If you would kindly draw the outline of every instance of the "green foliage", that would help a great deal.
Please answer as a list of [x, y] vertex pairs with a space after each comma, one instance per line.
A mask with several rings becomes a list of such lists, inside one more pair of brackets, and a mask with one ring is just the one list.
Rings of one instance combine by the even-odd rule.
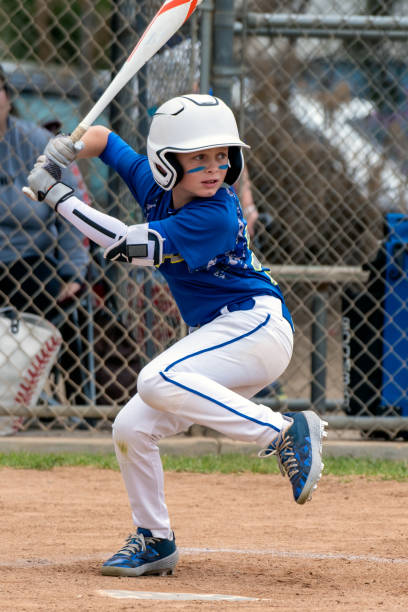
[[28, 50], [35, 42], [35, 32], [31, 25], [35, 7], [35, 0], [26, 0], [24, 10], [22, 10], [14, 0], [2, 0], [0, 14], [1, 25], [0, 26], [0, 42], [2, 50], [2, 55], [7, 54], [10, 59], [19, 58], [23, 60], [27, 59]]
[[[272, 458], [260, 459], [256, 456], [239, 454], [226, 454], [224, 455], [210, 455], [195, 457], [172, 456], [166, 455], [162, 457], [165, 471], [211, 474], [216, 473], [232, 474], [241, 473], [277, 474], [279, 472], [276, 460]], [[21, 469], [28, 469], [45, 470], [61, 466], [84, 466], [105, 469], [118, 470], [118, 465], [114, 454], [99, 455], [95, 454], [77, 454], [71, 453], [45, 454], [21, 452], [19, 453], [0, 453], [0, 466]], [[334, 458], [326, 457], [324, 474], [344, 477], [359, 476], [376, 479], [404, 481], [408, 481], [408, 463], [404, 461], [383, 460], [377, 459], [344, 457]]]
[[[84, 43], [93, 42], [97, 48], [105, 49], [109, 55], [109, 46], [108, 31], [113, 7], [111, 0], [100, 0], [94, 3], [75, 0], [68, 4], [60, 0], [54, 0], [47, 2], [43, 0], [24, 0], [24, 2], [13, 0], [2, 0], [0, 7], [0, 50], [3, 59], [16, 62], [37, 61], [65, 64], [79, 64], [81, 60], [81, 49]], [[96, 61], [97, 67], [105, 67], [106, 57], [102, 54]]]

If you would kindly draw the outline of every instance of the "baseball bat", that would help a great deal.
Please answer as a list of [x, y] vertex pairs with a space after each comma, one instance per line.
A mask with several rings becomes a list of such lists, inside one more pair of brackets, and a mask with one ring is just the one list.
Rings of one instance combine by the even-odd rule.
[[[71, 137], [74, 142], [78, 141], [105, 109], [118, 93], [144, 65], [171, 37], [189, 18], [197, 7], [201, 4], [202, 0], [166, 0], [151, 21], [127, 59], [107, 88], [88, 113], [73, 131]], [[23, 192], [33, 199], [37, 199], [30, 188], [24, 187]]]
[[108, 87], [89, 112], [71, 134], [71, 138], [74, 142], [78, 141], [104, 110], [117, 94], [144, 65], [171, 37], [189, 18], [197, 6], [201, 4], [202, 0], [166, 0], [147, 27], [140, 39], [121, 68]]

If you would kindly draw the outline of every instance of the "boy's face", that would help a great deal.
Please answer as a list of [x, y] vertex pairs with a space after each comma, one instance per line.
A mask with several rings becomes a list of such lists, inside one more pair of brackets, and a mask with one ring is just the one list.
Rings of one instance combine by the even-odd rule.
[[212, 197], [222, 185], [229, 168], [228, 153], [228, 147], [224, 146], [190, 153], [177, 153], [176, 157], [184, 170], [184, 174], [182, 179], [174, 189], [178, 195], [182, 197], [185, 203], [196, 197]]

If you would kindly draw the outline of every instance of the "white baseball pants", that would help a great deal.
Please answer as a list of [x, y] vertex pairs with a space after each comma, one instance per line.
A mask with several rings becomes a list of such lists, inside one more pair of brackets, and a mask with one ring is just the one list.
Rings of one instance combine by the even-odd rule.
[[250, 310], [227, 311], [174, 344], [142, 369], [138, 378], [138, 392], [118, 414], [113, 426], [113, 436], [116, 454], [128, 494], [135, 525], [150, 529], [155, 537], [172, 538], [168, 512], [165, 501], [163, 471], [157, 442], [162, 438], [185, 431], [191, 424], [199, 424], [218, 431], [231, 439], [254, 442], [265, 448], [288, 423], [281, 414], [248, 399], [280, 376], [289, 364], [293, 347], [293, 334], [290, 324], [282, 315], [282, 302], [273, 296], [255, 297], [255, 306]]

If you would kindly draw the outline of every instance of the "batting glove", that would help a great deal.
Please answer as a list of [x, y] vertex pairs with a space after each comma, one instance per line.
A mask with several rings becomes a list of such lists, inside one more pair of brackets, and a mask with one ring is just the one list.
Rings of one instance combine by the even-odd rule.
[[43, 154], [38, 159], [28, 177], [28, 186], [36, 197], [38, 201], [44, 201], [56, 210], [59, 203], [72, 195], [74, 190], [60, 181], [61, 177], [61, 171], [60, 167], [49, 161]]
[[44, 153], [48, 159], [57, 165], [61, 168], [68, 167], [76, 158], [78, 154], [84, 147], [84, 143], [80, 141], [74, 143], [69, 135], [59, 135], [50, 140], [45, 148]]

